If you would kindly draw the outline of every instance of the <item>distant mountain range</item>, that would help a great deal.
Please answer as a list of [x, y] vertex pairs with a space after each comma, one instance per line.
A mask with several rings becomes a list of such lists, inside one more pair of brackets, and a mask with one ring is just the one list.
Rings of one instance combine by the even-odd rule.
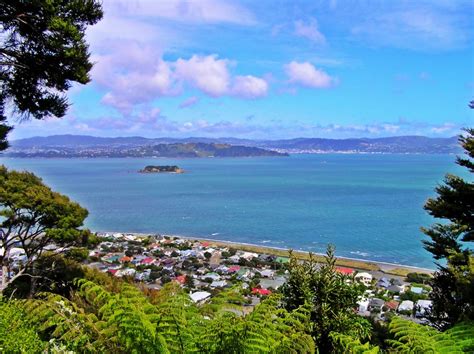
[[194, 157], [213, 156], [276, 156], [275, 152], [284, 153], [418, 153], [461, 153], [457, 137], [443, 138], [432, 138], [421, 136], [403, 136], [379, 138], [335, 139], [309, 138], [302, 138], [279, 140], [256, 140], [232, 138], [208, 138], [194, 137], [178, 139], [170, 138], [118, 137], [114, 138], [79, 135], [55, 135], [47, 137], [35, 137], [12, 141], [11, 146], [4, 154], [11, 156], [24, 157], [34, 156], [53, 157], [61, 156], [66, 157], [84, 156], [89, 157], [110, 156], [117, 157], [140, 156]]

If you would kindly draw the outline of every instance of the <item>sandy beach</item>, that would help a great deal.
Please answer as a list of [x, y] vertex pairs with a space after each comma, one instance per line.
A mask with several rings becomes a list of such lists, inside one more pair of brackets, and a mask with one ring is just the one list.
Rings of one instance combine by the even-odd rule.
[[[367, 270], [373, 273], [381, 273], [378, 275], [388, 274], [403, 277], [410, 272], [427, 273], [431, 274], [435, 271], [434, 267], [431, 269], [401, 264], [375, 261], [361, 259], [348, 257], [337, 257], [336, 265], [351, 268], [358, 270]], [[161, 236], [189, 240], [196, 240], [208, 242], [212, 245], [219, 247], [231, 247], [239, 250], [285, 257], [289, 256], [290, 249], [275, 247], [268, 246], [264, 246], [256, 244], [236, 242], [202, 237], [194, 237], [172, 234], [160, 234]], [[314, 259], [319, 262], [323, 262], [325, 254], [298, 250], [292, 250], [292, 252], [297, 258], [302, 260], [309, 259], [311, 253]], [[116, 231], [94, 231], [100, 233], [119, 233], [140, 236], [153, 236], [153, 234], [132, 232]]]

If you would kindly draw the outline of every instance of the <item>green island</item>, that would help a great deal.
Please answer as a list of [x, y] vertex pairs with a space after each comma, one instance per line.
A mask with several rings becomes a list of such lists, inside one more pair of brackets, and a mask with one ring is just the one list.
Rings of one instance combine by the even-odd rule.
[[177, 173], [179, 174], [184, 173], [184, 170], [175, 165], [163, 165], [159, 166], [149, 165], [143, 169], [138, 172], [143, 173]]

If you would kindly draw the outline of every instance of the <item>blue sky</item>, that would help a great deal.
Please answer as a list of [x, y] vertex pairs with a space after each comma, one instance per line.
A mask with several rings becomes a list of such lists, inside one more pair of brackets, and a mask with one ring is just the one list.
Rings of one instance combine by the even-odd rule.
[[103, 0], [105, 15], [103, 21], [88, 30], [87, 36], [95, 65], [91, 73], [92, 82], [85, 86], [74, 86], [68, 94], [72, 105], [66, 117], [39, 122], [16, 123], [11, 138], [68, 133], [107, 136], [187, 137], [191, 136], [266, 138], [321, 137], [335, 138], [404, 135], [452, 136], [459, 133], [461, 127], [474, 125], [474, 112], [466, 106], [474, 97], [474, 6], [472, 1], [341, 1], [283, 1], [277, 0], [241, 1], [196, 0], [191, 1]]

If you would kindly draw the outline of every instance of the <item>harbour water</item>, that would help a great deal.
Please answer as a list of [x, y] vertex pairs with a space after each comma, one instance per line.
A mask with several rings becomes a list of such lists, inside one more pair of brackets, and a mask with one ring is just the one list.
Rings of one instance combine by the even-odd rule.
[[[86, 226], [95, 230], [174, 234], [297, 249], [323, 253], [328, 243], [335, 244], [339, 256], [433, 268], [431, 257], [422, 247], [421, 241], [424, 237], [419, 228], [435, 221], [422, 209], [427, 198], [435, 195], [434, 188], [447, 172], [463, 175], [464, 171], [454, 164], [455, 155], [424, 155], [314, 154], [275, 158], [182, 159], [119, 158], [75, 159], [23, 159], [1, 158], [0, 163], [12, 168], [31, 171], [42, 177], [52, 188], [71, 197], [90, 211]], [[177, 165], [187, 171], [182, 174], [141, 174], [137, 171], [147, 165]]]

